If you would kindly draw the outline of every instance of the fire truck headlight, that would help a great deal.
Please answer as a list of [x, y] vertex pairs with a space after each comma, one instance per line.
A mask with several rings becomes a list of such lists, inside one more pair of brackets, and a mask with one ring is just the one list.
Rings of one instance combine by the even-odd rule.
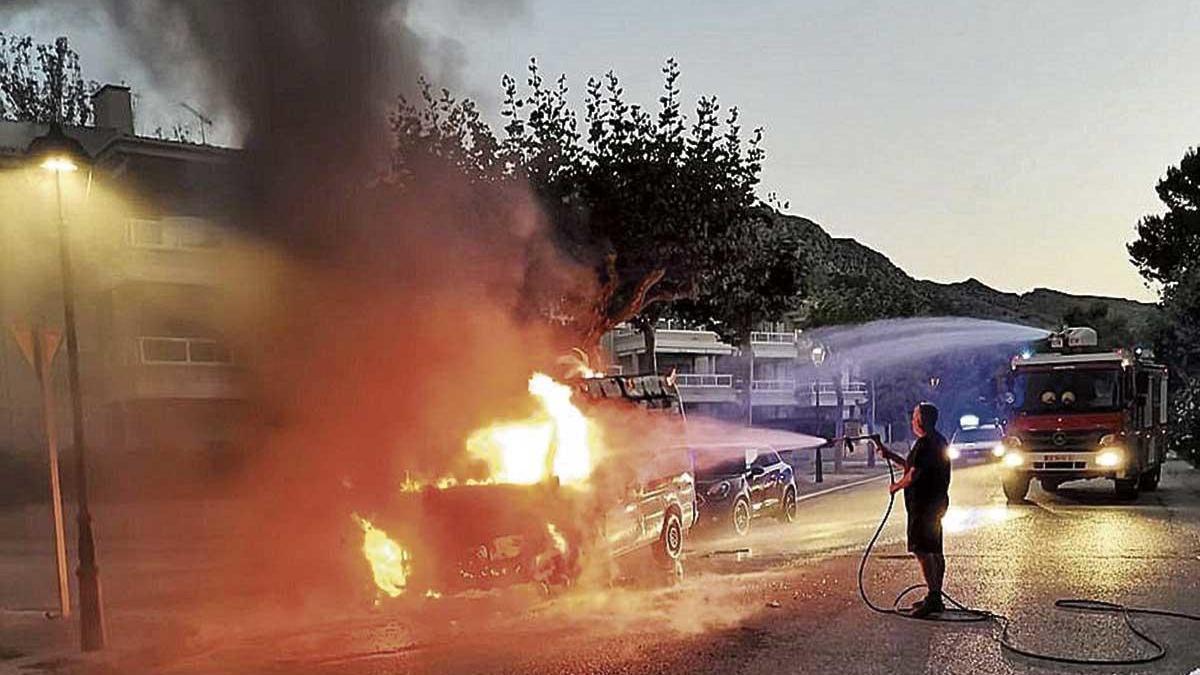
[[1005, 445], [1001, 443], [994, 446], [991, 452], [994, 457], [999, 458], [1005, 456], [1006, 452]]
[[1121, 465], [1124, 460], [1123, 452], [1119, 449], [1113, 449], [1103, 450], [1097, 455], [1096, 460], [1097, 465], [1104, 467], [1115, 467]]
[[1117, 445], [1119, 439], [1116, 434], [1107, 434], [1102, 436], [1099, 442], [1100, 447], [1113, 446]]
[[1016, 467], [1022, 465], [1024, 461], [1023, 455], [1021, 453], [1010, 450], [1003, 455], [1003, 464], [1008, 467]]
[[947, 454], [950, 460], [958, 460], [961, 456], [961, 452], [957, 446], [952, 445], [947, 449]]

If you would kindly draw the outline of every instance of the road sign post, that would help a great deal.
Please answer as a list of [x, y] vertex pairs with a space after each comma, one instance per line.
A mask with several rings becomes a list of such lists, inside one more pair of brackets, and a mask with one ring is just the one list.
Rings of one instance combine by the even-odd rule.
[[62, 336], [57, 332], [37, 327], [30, 328], [14, 327], [13, 332], [24, 356], [33, 368], [38, 380], [42, 401], [44, 429], [48, 452], [57, 577], [61, 616], [67, 619], [71, 614], [69, 582], [60, 479], [56, 405], [53, 386], [51, 366]]

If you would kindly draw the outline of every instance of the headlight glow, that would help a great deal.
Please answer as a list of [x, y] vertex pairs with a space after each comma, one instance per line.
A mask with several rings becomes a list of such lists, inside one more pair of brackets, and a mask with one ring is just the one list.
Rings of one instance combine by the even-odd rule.
[[1096, 458], [1096, 464], [1103, 467], [1115, 467], [1121, 465], [1124, 459], [1123, 454], [1119, 449], [1109, 449], [1099, 453]]
[[1006, 453], [1006, 447], [1002, 444], [998, 444], [993, 447], [991, 452], [994, 457], [999, 458], [1003, 457]]
[[723, 499], [729, 494], [730, 486], [726, 480], [722, 482], [714, 485], [709, 488], [706, 493], [708, 496], [717, 499]]
[[1024, 461], [1023, 456], [1017, 452], [1007, 452], [1003, 457], [1003, 462], [1005, 466], [1012, 467], [1020, 466]]
[[961, 457], [961, 453], [957, 446], [951, 445], [947, 451], [948, 456], [950, 460], [956, 460]]

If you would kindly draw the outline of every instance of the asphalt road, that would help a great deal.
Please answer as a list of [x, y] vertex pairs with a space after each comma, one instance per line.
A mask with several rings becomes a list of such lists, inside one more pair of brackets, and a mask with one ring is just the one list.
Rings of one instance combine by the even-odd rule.
[[[802, 502], [799, 522], [787, 525], [761, 519], [746, 538], [715, 535], [693, 537], [688, 545], [684, 579], [673, 586], [644, 581], [596, 591], [577, 591], [546, 601], [528, 593], [388, 601], [365, 613], [337, 616], [284, 629], [268, 621], [251, 628], [231, 626], [223, 638], [192, 641], [188, 649], [109, 656], [54, 667], [60, 671], [96, 672], [369, 674], [374, 673], [533, 673], [1030, 672], [1190, 672], [1200, 665], [1197, 625], [1155, 617], [1136, 620], [1168, 646], [1167, 658], [1148, 667], [1090, 669], [1052, 666], [1000, 651], [990, 625], [945, 625], [875, 615], [860, 604], [855, 581], [859, 553], [887, 503], [885, 481], [875, 481]], [[1057, 597], [1085, 597], [1200, 612], [1200, 472], [1172, 462], [1157, 493], [1145, 494], [1135, 503], [1118, 502], [1105, 482], [1072, 484], [1053, 496], [1034, 488], [1026, 505], [1006, 506], [993, 465], [955, 469], [947, 521], [948, 591], [967, 603], [1001, 612], [1013, 618], [1012, 638], [1025, 648], [1091, 657], [1145, 653], [1117, 618], [1066, 613], [1051, 606]], [[900, 505], [867, 572], [868, 590], [879, 603], [890, 604], [893, 592], [917, 580], [916, 566], [902, 551], [902, 509]]]
[[[238, 611], [206, 616], [162, 610], [165, 589], [201, 588], [205, 574], [200, 558], [161, 543], [143, 543], [123, 556], [118, 541], [107, 541], [112, 651], [79, 659], [67, 634], [31, 650], [46, 624], [6, 619], [0, 647], [28, 655], [27, 659], [0, 658], [0, 672], [123, 673], [501, 673], [1061, 672], [1065, 669], [1001, 652], [993, 638], [993, 626], [934, 624], [872, 614], [859, 601], [855, 579], [860, 552], [887, 503], [886, 480], [876, 480], [801, 502], [796, 524], [756, 519], [747, 538], [709, 532], [689, 538], [683, 580], [666, 584], [660, 575], [628, 574], [617, 587], [574, 591], [546, 601], [532, 589], [434, 599], [404, 598], [352, 609], [266, 607], [245, 598]], [[1058, 597], [1088, 597], [1200, 613], [1200, 473], [1181, 463], [1171, 463], [1159, 490], [1132, 503], [1117, 501], [1105, 482], [1071, 484], [1052, 496], [1034, 488], [1026, 505], [1005, 505], [994, 465], [955, 468], [947, 520], [948, 591], [968, 604], [998, 611], [1013, 618], [1012, 639], [1028, 649], [1092, 657], [1146, 653], [1117, 619], [1057, 611], [1051, 606]], [[903, 552], [903, 507], [899, 506], [867, 571], [867, 589], [879, 604], [889, 604], [895, 591], [919, 580], [914, 562]], [[1168, 645], [1168, 657], [1152, 666], [1115, 669], [1064, 668], [1084, 672], [1190, 672], [1200, 665], [1197, 625], [1160, 618], [1138, 618], [1137, 622]], [[3, 592], [13, 599], [32, 593], [9, 582]]]

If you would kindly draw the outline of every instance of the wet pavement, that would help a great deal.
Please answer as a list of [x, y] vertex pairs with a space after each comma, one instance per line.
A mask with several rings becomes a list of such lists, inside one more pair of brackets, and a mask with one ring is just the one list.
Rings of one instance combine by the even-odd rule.
[[[689, 539], [683, 580], [673, 585], [635, 583], [594, 591], [579, 590], [545, 601], [533, 589], [436, 599], [414, 598], [386, 601], [368, 611], [330, 614], [302, 623], [271, 620], [268, 613], [220, 628], [211, 627], [158, 650], [113, 651], [98, 658], [42, 661], [42, 669], [59, 672], [266, 673], [627, 673], [934, 672], [938, 673], [1083, 672], [1189, 672], [1200, 666], [1196, 624], [1146, 616], [1135, 620], [1168, 647], [1166, 659], [1146, 667], [1093, 669], [1045, 664], [1000, 651], [991, 624], [951, 625], [873, 615], [859, 600], [855, 577], [860, 553], [887, 503], [886, 481], [878, 479], [801, 502], [797, 523], [785, 524], [766, 518], [755, 521], [747, 537], [709, 531]], [[1025, 649], [1092, 657], [1146, 653], [1116, 617], [1085, 615], [1053, 609], [1056, 597], [1085, 597], [1200, 613], [1200, 471], [1172, 462], [1157, 493], [1144, 493], [1137, 502], [1119, 502], [1106, 482], [1067, 484], [1054, 496], [1033, 488], [1028, 504], [1006, 505], [995, 465], [956, 468], [947, 520], [948, 592], [965, 603], [1003, 613], [1013, 619], [1011, 638]], [[868, 591], [879, 604], [890, 604], [895, 591], [919, 580], [914, 562], [903, 552], [903, 508], [899, 505], [866, 572]]]

